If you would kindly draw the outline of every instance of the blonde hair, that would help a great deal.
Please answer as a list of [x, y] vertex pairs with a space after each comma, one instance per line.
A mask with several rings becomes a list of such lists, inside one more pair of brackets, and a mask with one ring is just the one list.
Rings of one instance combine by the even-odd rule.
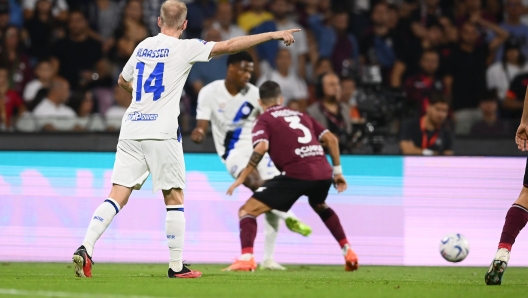
[[179, 29], [183, 24], [186, 19], [187, 13], [187, 9], [186, 5], [182, 2], [177, 0], [166, 0], [162, 5], [160, 11], [160, 17], [162, 26], [171, 27]]

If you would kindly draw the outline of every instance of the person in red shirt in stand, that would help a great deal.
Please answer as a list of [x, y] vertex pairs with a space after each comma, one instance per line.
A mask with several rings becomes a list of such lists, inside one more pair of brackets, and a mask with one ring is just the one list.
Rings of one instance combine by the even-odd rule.
[[25, 111], [24, 103], [20, 95], [14, 90], [9, 88], [9, 73], [7, 67], [0, 66], [0, 131], [2, 127], [3, 128], [10, 129], [11, 127], [13, 117], [19, 115]]
[[436, 51], [428, 50], [423, 52], [419, 62], [421, 71], [409, 77], [405, 82], [403, 88], [406, 94], [407, 101], [405, 105], [406, 115], [419, 116], [424, 115], [429, 104], [429, 100], [434, 93], [445, 93], [445, 88], [442, 78], [438, 75], [438, 71], [440, 63], [439, 55]]
[[[350, 246], [337, 215], [325, 202], [332, 183], [339, 192], [346, 190], [347, 184], [342, 172], [340, 161], [339, 146], [337, 138], [310, 116], [281, 106], [283, 101], [279, 85], [272, 81], [266, 81], [259, 89], [260, 98], [259, 103], [264, 111], [258, 118], [253, 129], [253, 143], [254, 149], [247, 166], [227, 192], [230, 196], [234, 189], [241, 185], [247, 177], [257, 166], [267, 151], [281, 174], [265, 182], [239, 210], [242, 255], [231, 265], [223, 270], [228, 271], [253, 271], [257, 268], [253, 255], [253, 248], [257, 230], [256, 217], [273, 209], [288, 211], [300, 196], [306, 195], [310, 205], [323, 221], [341, 247], [342, 252], [345, 259], [345, 271], [353, 271], [358, 269], [358, 258]], [[323, 146], [327, 148], [333, 162], [333, 170], [327, 160]]]

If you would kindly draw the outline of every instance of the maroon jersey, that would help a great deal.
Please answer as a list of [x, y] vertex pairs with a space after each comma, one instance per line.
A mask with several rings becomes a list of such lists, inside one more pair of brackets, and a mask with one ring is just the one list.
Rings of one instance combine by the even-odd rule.
[[282, 172], [285, 176], [297, 179], [306, 180], [324, 180], [331, 179], [333, 175], [333, 171], [325, 156], [324, 150], [319, 141], [319, 139], [327, 130], [323, 127], [314, 119], [303, 113], [279, 106], [275, 106], [269, 108], [257, 118], [257, 121], [253, 129], [253, 147], [260, 142], [265, 141], [269, 143], [269, 154], [277, 169]]

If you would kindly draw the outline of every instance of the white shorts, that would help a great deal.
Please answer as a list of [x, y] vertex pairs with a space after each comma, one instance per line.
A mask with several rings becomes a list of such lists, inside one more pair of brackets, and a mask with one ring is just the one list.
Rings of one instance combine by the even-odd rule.
[[[251, 155], [254, 151], [248, 151], [232, 150], [225, 161], [226, 167], [229, 173], [236, 179], [240, 174], [246, 167], [249, 161]], [[280, 174], [278, 170], [275, 166], [267, 152], [258, 165], [257, 170], [262, 180], [268, 180]]]
[[153, 185], [153, 191], [164, 190], [169, 190], [173, 188], [185, 189], [185, 167], [183, 153], [182, 144], [175, 139], [170, 139], [166, 140], [119, 140], [117, 147], [116, 157], [111, 180], [112, 183], [139, 190], [151, 172], [152, 175]]

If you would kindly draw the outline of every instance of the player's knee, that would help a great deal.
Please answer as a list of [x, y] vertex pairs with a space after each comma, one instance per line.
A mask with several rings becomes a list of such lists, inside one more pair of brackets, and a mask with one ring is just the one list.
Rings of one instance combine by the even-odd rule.
[[246, 209], [246, 204], [245, 204], [241, 207], [240, 207], [238, 212], [239, 218], [241, 218], [249, 214], [247, 210]]
[[327, 204], [323, 202], [324, 203], [314, 203], [310, 202], [310, 205], [315, 212], [318, 213], [319, 213], [329, 208]]

